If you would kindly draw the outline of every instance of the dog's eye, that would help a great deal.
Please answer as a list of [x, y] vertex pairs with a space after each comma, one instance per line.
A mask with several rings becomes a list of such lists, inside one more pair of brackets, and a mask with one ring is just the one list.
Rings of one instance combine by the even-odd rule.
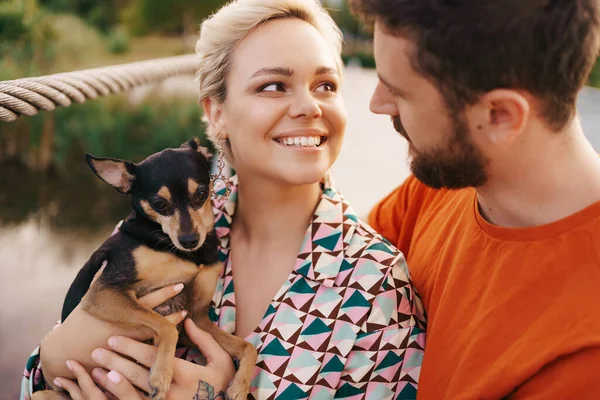
[[151, 204], [154, 209], [159, 212], [165, 212], [169, 210], [169, 206], [167, 202], [161, 199], [155, 199]]
[[194, 201], [198, 203], [203, 202], [206, 200], [207, 196], [207, 191], [203, 189], [198, 189], [194, 195]]

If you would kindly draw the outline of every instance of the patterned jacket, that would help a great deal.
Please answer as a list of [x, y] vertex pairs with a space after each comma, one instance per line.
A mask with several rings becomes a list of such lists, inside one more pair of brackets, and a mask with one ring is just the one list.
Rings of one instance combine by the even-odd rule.
[[[246, 339], [256, 347], [259, 354], [252, 381], [250, 398], [260, 400], [323, 399], [414, 399], [423, 357], [426, 324], [422, 305], [413, 287], [403, 255], [369, 227], [360, 221], [349, 205], [330, 183], [324, 182], [322, 195], [307, 231], [294, 269], [271, 303], [258, 327]], [[229, 248], [230, 229], [237, 202], [237, 178], [232, 177], [232, 192], [225, 201], [215, 201], [216, 229], [221, 244], [220, 255], [225, 265], [214, 296], [211, 317], [218, 326], [230, 333], [235, 333], [235, 297]], [[33, 391], [44, 387], [43, 376], [37, 348], [27, 364], [23, 381], [21, 399], [27, 399]], [[176, 356], [200, 363], [202, 359], [197, 350], [179, 347]]]

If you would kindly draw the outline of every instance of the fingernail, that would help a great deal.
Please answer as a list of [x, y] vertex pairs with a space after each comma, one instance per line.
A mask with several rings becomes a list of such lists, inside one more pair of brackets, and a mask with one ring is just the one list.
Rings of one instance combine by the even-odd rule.
[[61, 388], [63, 387], [63, 386], [58, 379], [55, 379], [53, 382], [55, 386], [57, 386]]
[[173, 286], [173, 290], [176, 292], [180, 292], [184, 287], [184, 284], [180, 283], [178, 284]]
[[91, 374], [93, 379], [97, 380], [100, 380], [102, 377], [102, 373], [101, 369], [97, 368], [93, 369]]
[[108, 344], [111, 348], [115, 348], [117, 345], [117, 338], [113, 336], [108, 339]]
[[104, 353], [103, 349], [95, 349], [91, 354], [92, 359], [97, 362], [101, 362], [103, 358]]
[[121, 378], [120, 374], [115, 371], [110, 371], [107, 375], [109, 380], [113, 383], [116, 384], [120, 383], [121, 379]]
[[184, 310], [180, 312], [182, 313], [181, 314], [182, 318], [185, 318], [188, 313], [188, 311]]
[[66, 365], [68, 369], [72, 371], [72, 366], [71, 361], [66, 361]]

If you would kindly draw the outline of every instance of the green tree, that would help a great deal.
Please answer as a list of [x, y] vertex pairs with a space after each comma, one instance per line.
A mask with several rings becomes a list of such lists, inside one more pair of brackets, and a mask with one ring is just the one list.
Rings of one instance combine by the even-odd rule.
[[46, 17], [46, 13], [40, 8], [35, 0], [11, 0], [0, 4], [0, 74], [0, 78], [5, 79], [14, 72], [22, 76], [27, 75], [43, 73], [49, 70], [55, 58], [54, 46], [55, 34]]
[[196, 33], [199, 25], [202, 20], [225, 3], [225, 0], [173, 0], [169, 1], [159, 0], [132, 0], [131, 4], [126, 9], [123, 16], [123, 20], [133, 34], [138, 35], [142, 35], [152, 33], [181, 34], [186, 35]]
[[94, 0], [39, 0], [40, 4], [50, 11], [76, 14], [92, 25], [99, 29], [104, 33], [108, 32], [118, 24], [119, 16], [120, 11], [127, 7], [131, 2], [131, 0], [104, 0], [100, 1]]

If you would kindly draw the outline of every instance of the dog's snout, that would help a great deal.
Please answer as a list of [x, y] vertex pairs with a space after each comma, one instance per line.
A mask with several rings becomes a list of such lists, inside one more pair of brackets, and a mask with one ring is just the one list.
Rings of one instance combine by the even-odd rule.
[[199, 241], [199, 235], [197, 234], [188, 234], [186, 235], [182, 235], [179, 237], [179, 241], [182, 246], [187, 249], [191, 249], [197, 246]]

